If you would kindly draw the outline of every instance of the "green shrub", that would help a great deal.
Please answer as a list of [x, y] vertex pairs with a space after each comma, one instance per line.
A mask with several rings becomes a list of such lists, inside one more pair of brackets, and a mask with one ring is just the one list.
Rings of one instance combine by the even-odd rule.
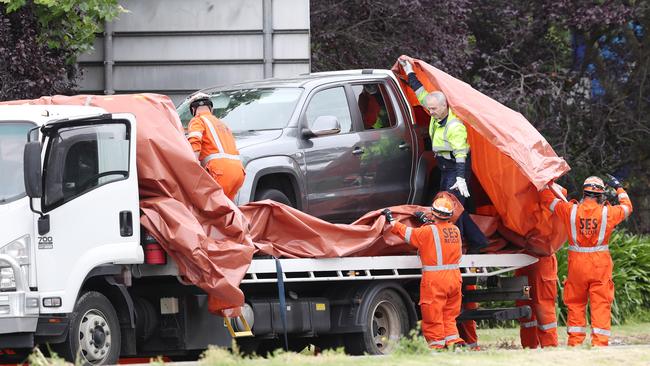
[[[613, 232], [609, 242], [610, 251], [614, 263], [613, 278], [615, 285], [615, 300], [612, 306], [612, 324], [622, 324], [629, 320], [638, 321], [647, 321], [650, 315], [647, 309], [650, 307], [650, 235], [639, 236], [630, 234], [623, 230]], [[558, 301], [560, 322], [564, 324], [566, 320], [566, 307], [562, 300], [562, 285], [567, 273], [567, 245], [557, 252], [558, 265], [559, 293]]]

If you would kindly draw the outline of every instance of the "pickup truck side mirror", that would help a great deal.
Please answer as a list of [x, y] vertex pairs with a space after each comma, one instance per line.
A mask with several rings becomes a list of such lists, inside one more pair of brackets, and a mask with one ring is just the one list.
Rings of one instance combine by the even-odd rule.
[[40, 142], [27, 142], [24, 149], [24, 182], [27, 196], [31, 198], [38, 198], [42, 197], [42, 177], [41, 154], [42, 147]]
[[307, 128], [303, 128], [302, 132], [305, 137], [323, 136], [337, 134], [340, 132], [340, 124], [335, 116], [320, 116], [312, 123], [311, 129]]

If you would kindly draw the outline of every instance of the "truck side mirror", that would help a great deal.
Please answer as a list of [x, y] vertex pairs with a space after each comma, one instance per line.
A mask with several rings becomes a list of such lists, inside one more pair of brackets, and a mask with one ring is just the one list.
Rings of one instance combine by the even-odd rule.
[[311, 129], [305, 127], [302, 132], [304, 136], [308, 137], [319, 136], [323, 136], [337, 134], [340, 132], [340, 124], [335, 116], [320, 116], [312, 123]]
[[24, 181], [26, 193], [30, 198], [38, 198], [42, 197], [42, 177], [41, 154], [42, 147], [40, 142], [27, 142], [24, 149]]

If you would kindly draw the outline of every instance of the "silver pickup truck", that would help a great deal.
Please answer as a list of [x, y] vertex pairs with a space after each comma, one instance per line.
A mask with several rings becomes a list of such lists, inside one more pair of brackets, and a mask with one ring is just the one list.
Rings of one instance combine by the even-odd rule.
[[[349, 223], [370, 211], [395, 205], [408, 204], [429, 205], [439, 183], [426, 128], [415, 124], [412, 112], [394, 74], [388, 70], [358, 70], [311, 74], [289, 79], [270, 79], [209, 88], [201, 91], [211, 95], [214, 115], [224, 121], [234, 133], [248, 175], [235, 201], [240, 205], [252, 201], [270, 199], [287, 204], [330, 222]], [[177, 109], [185, 127], [191, 118], [188, 102], [184, 101]]]

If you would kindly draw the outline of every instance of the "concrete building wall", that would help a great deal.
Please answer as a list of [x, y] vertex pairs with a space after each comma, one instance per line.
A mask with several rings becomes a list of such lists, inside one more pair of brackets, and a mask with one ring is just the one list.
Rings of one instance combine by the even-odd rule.
[[154, 92], [169, 95], [177, 104], [187, 95], [201, 88], [222, 84], [272, 77], [285, 77], [310, 72], [309, 0], [123, 0], [120, 4], [129, 11], [120, 15], [119, 19], [107, 24], [105, 34], [97, 38], [93, 52], [80, 58], [79, 63], [83, 73], [79, 83], [80, 90], [85, 93], [107, 94], [137, 92]]

